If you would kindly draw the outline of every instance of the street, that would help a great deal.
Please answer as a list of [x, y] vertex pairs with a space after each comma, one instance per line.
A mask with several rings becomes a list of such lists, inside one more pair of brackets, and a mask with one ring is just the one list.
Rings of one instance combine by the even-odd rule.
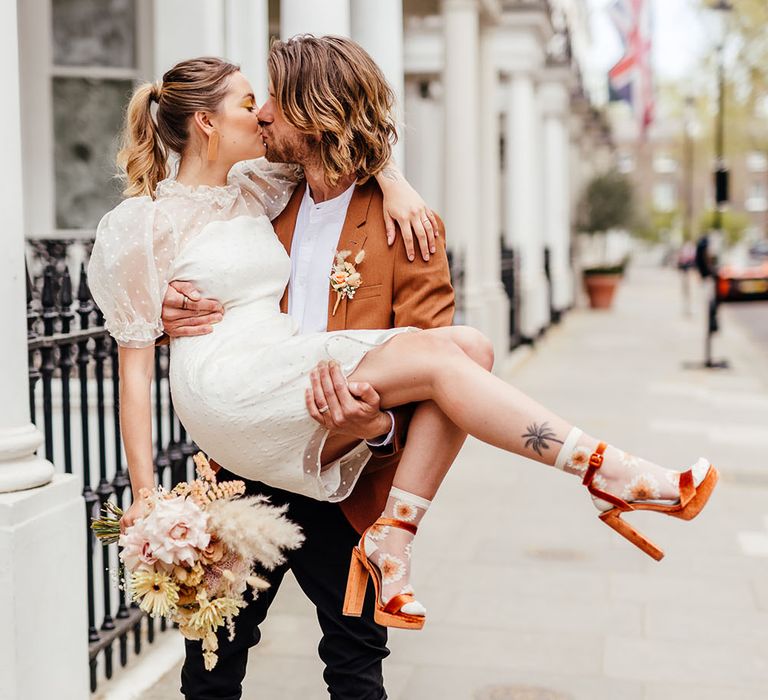
[[751, 334], [752, 337], [768, 355], [768, 302], [749, 302], [748, 303], [732, 304], [727, 307], [726, 314], [726, 318], [732, 318]]
[[[603, 525], [578, 479], [469, 440], [422, 525], [414, 552], [414, 584], [429, 613], [423, 633], [393, 631], [384, 673], [391, 700], [716, 700], [757, 700], [768, 696], [768, 392], [768, 332], [759, 305], [724, 310], [714, 353], [731, 361], [729, 370], [685, 369], [684, 363], [702, 359], [704, 318], [700, 312], [689, 318], [682, 314], [679, 280], [674, 271], [633, 265], [619, 291], [615, 308], [607, 313], [576, 309], [541, 341], [533, 354], [505, 378], [592, 433], [632, 452], [682, 470], [703, 454], [720, 468], [722, 479], [709, 505], [693, 523], [641, 512], [628, 519], [667, 552], [658, 564]], [[264, 629], [263, 642], [252, 651], [244, 698], [320, 700], [327, 697], [316, 647], [320, 635], [313, 611], [292, 578], [285, 583]], [[159, 700], [178, 696], [179, 662], [142, 699]]]

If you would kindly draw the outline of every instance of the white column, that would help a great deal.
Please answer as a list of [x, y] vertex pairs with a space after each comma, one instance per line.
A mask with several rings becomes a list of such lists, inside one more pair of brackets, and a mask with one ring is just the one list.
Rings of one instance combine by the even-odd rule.
[[280, 35], [282, 39], [286, 39], [297, 34], [311, 33], [317, 36], [327, 35], [350, 36], [351, 32], [350, 5], [348, 0], [280, 0]]
[[[479, 115], [477, 82], [479, 59], [478, 43], [479, 35], [479, 18], [476, 0], [443, 0], [444, 43], [446, 47], [443, 79], [444, 95], [445, 201], [444, 212], [448, 245], [454, 252], [463, 253], [470, 247], [475, 247], [474, 236], [479, 226], [478, 185]], [[470, 272], [471, 260], [465, 260], [466, 270], [465, 289], [470, 288], [478, 278], [474, 266]]]
[[569, 136], [567, 124], [569, 100], [567, 73], [563, 70], [554, 70], [541, 85], [539, 93], [543, 120], [543, 158], [544, 180], [544, 230], [546, 243], [550, 250], [550, 271], [552, 279], [552, 303], [555, 311], [562, 312], [573, 304], [573, 282], [569, 259], [570, 241], [570, 201]]
[[442, 203], [442, 164], [444, 143], [442, 124], [443, 116], [439, 95], [433, 94], [441, 92], [439, 86], [434, 80], [410, 78], [405, 84], [405, 115], [410, 143], [405, 155], [405, 173], [409, 181], [431, 207], [440, 214], [444, 213]]
[[507, 244], [512, 246], [519, 257], [520, 292], [520, 307], [519, 330], [523, 338], [534, 339], [549, 323], [549, 311], [544, 262], [542, 226], [542, 212], [544, 204], [541, 188], [541, 139], [540, 118], [532, 73], [524, 70], [517, 70], [512, 73], [509, 83], [507, 115], [507, 196], [508, 200], [506, 230]]
[[403, 117], [404, 111], [403, 17], [403, 0], [351, 0], [351, 37], [369, 53], [381, 69], [395, 94], [396, 102], [395, 111], [398, 124], [399, 138], [393, 153], [396, 162], [402, 171], [405, 167], [405, 146]]
[[2, 400], [0, 404], [0, 493], [35, 487], [48, 483], [53, 476], [53, 465], [33, 454], [42, 442], [42, 436], [30, 420], [28, 392], [28, 373], [26, 315], [26, 282], [24, 262], [24, 233], [23, 216], [20, 105], [16, 23], [16, 2], [2, 4], [0, 15], [4, 19], [0, 55], [4, 56], [6, 108], [0, 112], [0, 158], [4, 171], [3, 185], [0, 189], [0, 209], [3, 213], [3, 224], [5, 232], [0, 280], [0, 297], [6, 305], [3, 321], [3, 334], [0, 343], [0, 366], [2, 370]]
[[251, 83], [259, 106], [265, 101], [268, 94], [267, 59], [269, 44], [268, 0], [226, 0], [225, 13], [225, 47], [224, 56], [229, 60], [240, 65], [243, 73]]
[[154, 19], [154, 59], [155, 77], [160, 78], [167, 70], [180, 61], [200, 56], [225, 56], [225, 9], [224, 0], [163, 0], [153, 3]]
[[68, 697], [88, 699], [88, 675], [87, 620], [85, 596], [85, 512], [77, 477], [54, 473], [53, 465], [33, 453], [43, 443], [41, 434], [30, 421], [29, 408], [26, 321], [19, 74], [16, 2], [0, 3], [0, 61], [4, 67], [4, 90], [7, 108], [0, 112], [0, 157], [5, 175], [0, 193], [0, 209], [3, 213], [5, 240], [0, 266], [0, 296], [6, 305], [0, 349], [2, 373], [2, 400], [0, 404], [0, 596], [4, 619], [0, 627], [0, 698], [40, 698], [61, 696], [64, 688]]
[[479, 220], [477, 230], [477, 258], [478, 268], [474, 273], [480, 275], [480, 281], [473, 288], [481, 294], [472, 306], [482, 311], [479, 327], [493, 342], [498, 367], [503, 367], [499, 361], [509, 352], [509, 301], [501, 281], [501, 259], [500, 242], [501, 230], [500, 113], [498, 101], [499, 95], [499, 72], [495, 55], [495, 28], [484, 24], [480, 32], [479, 77], [480, 136], [479, 153]]

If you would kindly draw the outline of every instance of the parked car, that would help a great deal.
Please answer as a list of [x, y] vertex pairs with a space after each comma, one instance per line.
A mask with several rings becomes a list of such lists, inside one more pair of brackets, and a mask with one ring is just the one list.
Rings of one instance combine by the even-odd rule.
[[724, 265], [718, 268], [716, 275], [717, 300], [721, 302], [768, 300], [768, 259], [766, 261], [752, 265]]
[[749, 252], [752, 257], [760, 259], [764, 259], [768, 258], [768, 239], [764, 239], [755, 243], [750, 247]]

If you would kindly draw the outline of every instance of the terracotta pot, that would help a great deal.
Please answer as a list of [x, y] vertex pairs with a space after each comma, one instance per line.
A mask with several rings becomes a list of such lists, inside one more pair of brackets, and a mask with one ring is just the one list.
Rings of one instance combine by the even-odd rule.
[[584, 283], [585, 289], [589, 297], [590, 307], [596, 309], [607, 309], [611, 308], [616, 288], [622, 275], [616, 274], [590, 274], [584, 276]]

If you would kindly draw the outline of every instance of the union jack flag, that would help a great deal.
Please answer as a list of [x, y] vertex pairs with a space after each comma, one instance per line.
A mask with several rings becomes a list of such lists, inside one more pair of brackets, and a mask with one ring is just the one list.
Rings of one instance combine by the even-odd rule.
[[611, 102], [623, 100], [631, 105], [643, 135], [653, 120], [654, 106], [654, 97], [651, 60], [651, 15], [650, 0], [616, 0], [607, 10], [620, 35], [624, 49], [624, 56], [609, 70], [609, 89]]

